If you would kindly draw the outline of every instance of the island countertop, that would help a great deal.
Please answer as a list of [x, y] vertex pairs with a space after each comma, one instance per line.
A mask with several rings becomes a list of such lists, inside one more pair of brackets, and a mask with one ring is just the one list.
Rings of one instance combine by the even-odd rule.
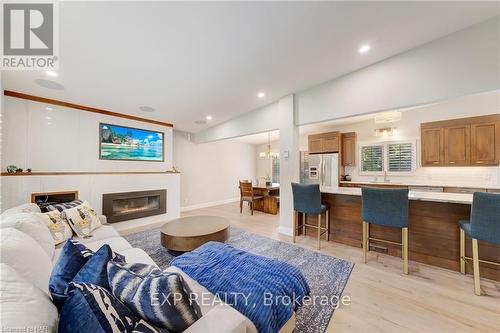
[[[465, 204], [471, 204], [473, 195], [472, 194], [458, 193], [435, 192], [413, 191], [409, 191], [409, 200], [416, 200], [436, 202], [454, 203]], [[322, 193], [339, 194], [346, 195], [361, 196], [361, 188], [339, 187], [322, 187], [321, 190]]]
[[[408, 222], [409, 244], [410, 274], [416, 269], [412, 261], [456, 271], [460, 271], [460, 245], [459, 220], [470, 220], [471, 205], [473, 194], [463, 193], [409, 191]], [[324, 213], [320, 221], [329, 226], [328, 237], [330, 241], [360, 248], [362, 243], [362, 225], [363, 205], [361, 195], [361, 188], [347, 187], [322, 187], [322, 202], [329, 205], [328, 221]], [[401, 229], [372, 224], [370, 228], [370, 244], [371, 250], [401, 258], [401, 246], [396, 244], [401, 241]], [[479, 246], [483, 260], [495, 262], [500, 261], [500, 245], [479, 241]], [[486, 264], [480, 266], [481, 276], [500, 282], [500, 267]], [[302, 235], [303, 218], [309, 225], [316, 225], [318, 221], [318, 215], [297, 213], [297, 233]], [[466, 241], [466, 255], [471, 256], [472, 241], [467, 236]], [[317, 237], [317, 230], [312, 228], [306, 228], [305, 233], [312, 237]], [[395, 243], [383, 243], [375, 239], [388, 240]], [[467, 272], [471, 273], [471, 263], [467, 262]]]

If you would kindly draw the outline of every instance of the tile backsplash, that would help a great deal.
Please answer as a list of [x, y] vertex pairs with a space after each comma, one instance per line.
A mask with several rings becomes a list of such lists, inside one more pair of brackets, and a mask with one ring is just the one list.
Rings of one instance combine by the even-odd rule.
[[[473, 186], [477, 187], [486, 186], [500, 186], [500, 167], [495, 166], [491, 167], [419, 167], [412, 173], [408, 175], [392, 175], [388, 174], [387, 177], [391, 182], [400, 182], [413, 184], [430, 185], [444, 185], [467, 186]], [[346, 167], [346, 174], [351, 175], [353, 181], [376, 181], [374, 180], [382, 181], [384, 176], [382, 175], [375, 176], [371, 175], [359, 175], [359, 167]]]

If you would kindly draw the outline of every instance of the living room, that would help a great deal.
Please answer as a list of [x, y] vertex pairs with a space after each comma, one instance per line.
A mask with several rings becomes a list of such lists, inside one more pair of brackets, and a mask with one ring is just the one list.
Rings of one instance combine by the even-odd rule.
[[4, 36], [1, 77], [1, 123], [0, 324], [5, 331], [114, 332], [356, 332], [374, 330], [385, 332], [496, 332], [500, 324], [500, 55], [500, 2], [55, 2], [39, 3], [2, 3]]

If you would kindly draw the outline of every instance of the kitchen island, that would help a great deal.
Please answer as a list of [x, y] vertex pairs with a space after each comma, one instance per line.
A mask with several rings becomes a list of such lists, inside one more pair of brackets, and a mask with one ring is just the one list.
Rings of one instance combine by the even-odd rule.
[[[459, 271], [459, 234], [458, 221], [462, 219], [469, 219], [472, 200], [472, 194], [409, 191], [409, 249], [410, 271], [411, 275], [411, 261], [419, 262], [452, 270]], [[330, 205], [329, 217], [330, 241], [341, 243], [362, 248], [362, 219], [361, 188], [321, 188], [322, 200]], [[370, 237], [397, 242], [401, 242], [401, 229], [374, 225], [370, 225]], [[495, 261], [500, 262], [500, 246], [479, 241], [479, 255], [481, 260]], [[401, 247], [372, 240], [370, 244], [370, 251], [378, 252], [401, 257]], [[500, 281], [500, 267], [481, 263], [481, 277]], [[466, 256], [471, 256], [471, 239], [466, 237]], [[317, 217], [311, 215], [307, 217], [310, 224], [316, 224]], [[472, 262], [467, 262], [466, 268], [468, 274], [472, 272]], [[315, 230], [309, 229], [306, 234], [315, 237]], [[302, 217], [300, 215], [298, 233], [300, 234]]]

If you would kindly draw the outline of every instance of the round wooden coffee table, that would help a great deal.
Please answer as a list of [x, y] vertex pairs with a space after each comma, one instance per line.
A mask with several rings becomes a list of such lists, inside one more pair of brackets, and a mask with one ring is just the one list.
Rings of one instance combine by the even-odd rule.
[[213, 241], [225, 242], [229, 236], [229, 230], [230, 224], [228, 220], [222, 217], [214, 216], [191, 216], [184, 217], [170, 221], [164, 224], [161, 229], [161, 244], [170, 251], [177, 252], [184, 252], [193, 250], [206, 242]]

